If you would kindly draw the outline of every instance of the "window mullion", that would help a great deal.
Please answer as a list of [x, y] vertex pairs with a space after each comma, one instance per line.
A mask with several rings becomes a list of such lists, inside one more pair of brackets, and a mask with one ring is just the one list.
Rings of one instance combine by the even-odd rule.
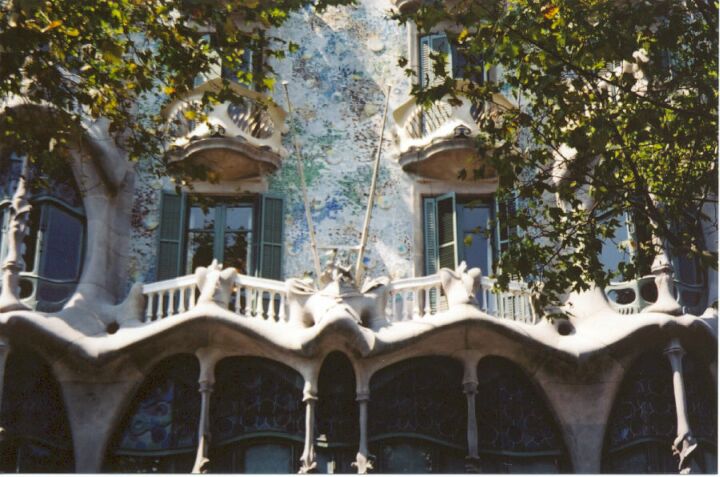
[[221, 265], [224, 261], [224, 246], [225, 242], [224, 237], [226, 213], [226, 204], [215, 206], [214, 236], [213, 249], [214, 256]]

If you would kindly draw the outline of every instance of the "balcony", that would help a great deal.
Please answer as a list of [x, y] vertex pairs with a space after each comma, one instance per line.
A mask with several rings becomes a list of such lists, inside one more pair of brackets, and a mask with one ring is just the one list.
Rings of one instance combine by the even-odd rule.
[[282, 134], [286, 131], [285, 112], [264, 95], [235, 84], [231, 85], [232, 90], [243, 99], [238, 102], [225, 102], [210, 106], [205, 120], [200, 121], [193, 118], [201, 103], [203, 94], [208, 91], [220, 91], [223, 82], [219, 78], [206, 82], [172, 103], [164, 112], [168, 122], [172, 139], [169, 148], [169, 159], [170, 163], [182, 161], [192, 165], [201, 166], [227, 180], [247, 179], [271, 173], [279, 167], [287, 152], [282, 146]]
[[492, 102], [481, 104], [474, 104], [468, 99], [461, 96], [461, 105], [452, 105], [447, 97], [435, 102], [428, 108], [421, 107], [412, 98], [395, 110], [393, 116], [396, 124], [399, 152], [399, 163], [404, 170], [425, 178], [447, 181], [458, 180], [458, 174], [472, 162], [474, 167], [485, 165], [483, 177], [478, 180], [495, 181], [496, 171], [487, 164], [486, 157], [479, 157], [476, 145], [476, 139], [481, 132], [478, 122], [485, 117], [498, 115], [500, 108], [513, 108], [512, 104], [500, 94], [494, 94]]
[[[455, 310], [466, 310], [453, 297], [454, 292], [448, 287], [448, 279], [443, 284], [442, 273], [448, 273], [446, 268], [441, 273], [423, 277], [396, 280], [376, 289], [372, 292], [364, 291], [345, 292], [322, 303], [318, 303], [323, 317], [333, 314], [328, 311], [337, 303], [348, 303], [353, 309], [359, 304], [371, 304], [357, 314], [368, 317], [362, 324], [373, 329], [401, 322], [421, 322], [452, 317]], [[302, 326], [310, 326], [302, 316], [307, 312], [303, 304], [323, 295], [328, 296], [328, 289], [308, 292], [305, 297], [298, 297], [297, 288], [287, 282], [236, 274], [227, 280], [227, 301], [218, 304], [232, 313], [239, 319], [251, 319], [279, 323], [293, 323]], [[143, 285], [142, 292], [145, 298], [145, 312], [139, 321], [148, 323], [166, 319], [192, 310], [201, 303], [204, 284], [195, 274]], [[484, 305], [479, 307], [475, 301], [471, 306], [493, 317], [525, 323], [531, 325], [539, 321], [531, 308], [529, 291], [523, 283], [511, 283], [509, 291], [497, 293], [494, 289], [494, 280], [487, 277], [479, 277], [476, 293]]]

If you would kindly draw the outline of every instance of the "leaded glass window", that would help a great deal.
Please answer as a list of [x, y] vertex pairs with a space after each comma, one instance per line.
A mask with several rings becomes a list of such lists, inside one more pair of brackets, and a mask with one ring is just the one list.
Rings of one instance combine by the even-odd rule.
[[476, 411], [478, 430], [481, 468], [483, 472], [502, 473], [532, 473], [555, 472], [565, 470], [564, 446], [554, 421], [544, 401], [530, 381], [518, 367], [505, 359], [491, 357], [482, 360], [478, 366], [478, 376], [479, 386], [476, 398]]
[[369, 431], [371, 451], [375, 456], [379, 472], [463, 472], [461, 463], [466, 447], [466, 401], [462, 391], [462, 365], [454, 360], [443, 357], [423, 357], [404, 361], [378, 371], [371, 380], [371, 395], [369, 403]]
[[74, 472], [74, 464], [72, 439], [60, 388], [53, 376], [50, 368], [35, 355], [26, 351], [20, 350], [11, 352], [6, 363], [0, 420], [0, 424], [5, 430], [5, 436], [0, 445], [0, 471], [7, 472], [35, 473], [40, 472]]
[[356, 401], [356, 381], [354, 371], [351, 363], [345, 355], [339, 352], [333, 352], [326, 357], [320, 372], [318, 384], [318, 401], [316, 407], [316, 450], [318, 457], [318, 471], [322, 473], [355, 473], [356, 469], [352, 468], [350, 463], [354, 462], [358, 446], [359, 436], [358, 405]]
[[165, 360], [151, 374], [141, 388], [121, 429], [115, 449], [109, 463], [110, 470], [124, 472], [177, 472], [188, 473], [192, 468], [196, 448], [200, 407], [200, 395], [198, 391], [199, 366], [195, 357], [191, 355], [182, 355]]
[[[30, 202], [34, 205], [30, 215], [29, 226], [30, 230], [24, 241], [24, 254], [25, 270], [21, 272], [20, 295], [24, 302], [40, 311], [56, 311], [63, 307], [74, 291], [81, 275], [85, 249], [85, 218], [81, 195], [70, 173], [49, 177], [34, 169], [31, 174], [35, 179], [32, 183]], [[3, 260], [7, 253], [7, 238], [10, 216], [8, 210], [25, 160], [13, 154], [0, 169], [0, 225], [3, 233], [0, 239], [0, 256]]]
[[[678, 460], [672, 453], [672, 443], [676, 436], [677, 422], [671, 367], [667, 358], [660, 352], [649, 352], [641, 355], [625, 377], [613, 407], [607, 430], [604, 463], [604, 471], [614, 473], [678, 473]], [[688, 355], [683, 359], [684, 381], [689, 419], [692, 430], [701, 447], [696, 453], [696, 463], [707, 471], [715, 469], [717, 454], [717, 399], [711, 378], [692, 356]]]

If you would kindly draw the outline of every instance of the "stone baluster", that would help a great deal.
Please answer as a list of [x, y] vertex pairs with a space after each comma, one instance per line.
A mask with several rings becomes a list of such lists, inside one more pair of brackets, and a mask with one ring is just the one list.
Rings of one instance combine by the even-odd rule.
[[201, 408], [200, 419], [198, 427], [198, 445], [195, 462], [191, 473], [207, 473], [210, 462], [209, 457], [209, 447], [211, 438], [210, 427], [210, 401], [211, 395], [215, 381], [214, 373], [216, 364], [220, 356], [217, 350], [213, 350], [209, 348], [201, 348], [195, 353], [200, 363], [199, 390], [201, 394]]
[[357, 468], [358, 474], [367, 474], [369, 470], [373, 470], [373, 465], [369, 457], [368, 442], [368, 405], [370, 394], [368, 390], [357, 392], [356, 399], [358, 403], [359, 415], [359, 446], [355, 462], [351, 463], [353, 467]]
[[27, 310], [30, 308], [22, 303], [19, 296], [20, 274], [25, 268], [23, 257], [23, 242], [29, 231], [29, 220], [32, 207], [29, 201], [30, 195], [26, 182], [26, 176], [30, 175], [26, 159], [23, 164], [23, 170], [14, 193], [9, 210], [10, 214], [9, 229], [6, 237], [7, 243], [7, 255], [2, 267], [2, 290], [0, 294], [0, 312], [5, 312], [19, 310]]
[[303, 452], [300, 459], [301, 466], [299, 472], [301, 474], [311, 473], [317, 466], [316, 456], [314, 448], [315, 414], [316, 403], [318, 399], [316, 385], [306, 380], [305, 387], [303, 394], [303, 401], [306, 406], [305, 439]]
[[692, 433], [688, 417], [686, 397], [683, 380], [683, 366], [682, 361], [685, 351], [677, 338], [673, 338], [665, 350], [665, 353], [669, 360], [672, 369], [673, 377], [673, 388], [675, 399], [677, 423], [677, 436], [673, 443], [672, 449], [674, 454], [678, 456], [679, 460], [679, 470], [681, 474], [694, 473], [699, 472], [700, 470], [693, 458], [693, 452], [697, 450], [698, 444]]

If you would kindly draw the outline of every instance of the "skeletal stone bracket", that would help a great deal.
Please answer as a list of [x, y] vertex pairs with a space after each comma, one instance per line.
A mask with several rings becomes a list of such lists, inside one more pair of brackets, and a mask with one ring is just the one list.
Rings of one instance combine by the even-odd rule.
[[2, 290], [0, 294], [0, 312], [4, 312], [20, 310], [30, 310], [28, 306], [22, 303], [19, 296], [20, 274], [25, 269], [25, 265], [22, 254], [23, 242], [29, 231], [29, 220], [32, 207], [29, 200], [30, 194], [27, 188], [26, 179], [29, 169], [25, 164], [24, 170], [18, 181], [16, 190], [13, 196], [9, 210], [10, 214], [9, 228], [7, 236], [8, 252], [2, 267]]
[[693, 473], [699, 471], [694, 460], [694, 453], [698, 446], [697, 440], [693, 436], [688, 417], [686, 396], [684, 386], [683, 366], [682, 362], [685, 351], [677, 338], [673, 338], [667, 347], [664, 351], [669, 360], [672, 370], [672, 374], [673, 388], [675, 400], [677, 421], [677, 436], [672, 445], [673, 452], [679, 459], [678, 467], [681, 474]]
[[304, 392], [303, 400], [306, 404], [305, 440], [304, 445], [304, 449], [300, 459], [301, 466], [298, 473], [303, 474], [310, 473], [316, 469], [317, 465], [316, 455], [314, 447], [315, 415], [315, 409], [318, 398], [316, 393], [306, 389]]
[[368, 445], [368, 405], [370, 396], [368, 391], [357, 393], [356, 400], [358, 404], [359, 414], [359, 429], [360, 433], [359, 440], [359, 446], [355, 461], [351, 465], [356, 468], [359, 474], [367, 474], [369, 470], [373, 470], [373, 464], [369, 454]]

